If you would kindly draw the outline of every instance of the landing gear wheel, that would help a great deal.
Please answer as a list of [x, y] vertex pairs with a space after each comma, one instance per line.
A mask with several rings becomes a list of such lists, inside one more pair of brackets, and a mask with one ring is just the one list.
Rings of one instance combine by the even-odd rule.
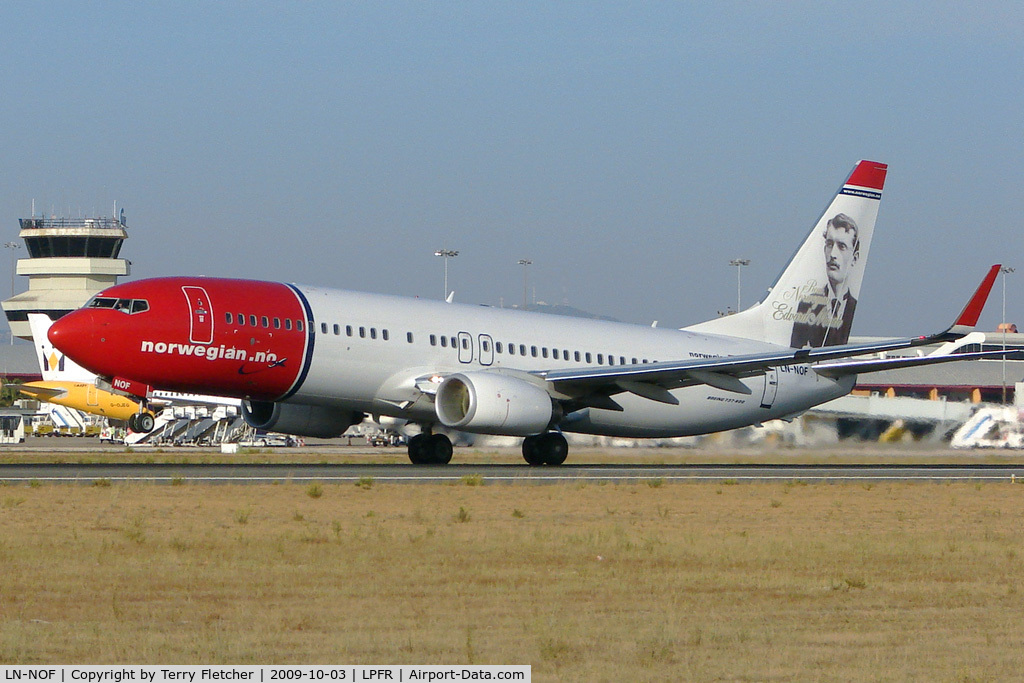
[[409, 440], [408, 447], [409, 458], [412, 463], [417, 465], [430, 464], [448, 464], [453, 456], [453, 447], [449, 438], [443, 434], [421, 434], [413, 437]]
[[138, 416], [137, 414], [131, 414], [127, 420], [127, 424], [130, 431], [138, 433], [139, 431], [136, 420]]
[[432, 453], [432, 463], [437, 464], [447, 464], [451, 461], [453, 454], [453, 446], [449, 438], [443, 434], [436, 434], [431, 436], [430, 441], [430, 445]]
[[546, 465], [553, 466], [561, 465], [566, 459], [568, 452], [568, 445], [564, 436], [558, 432], [549, 432], [544, 434], [528, 437], [524, 440], [522, 449], [524, 458], [529, 465], [534, 466]]
[[141, 413], [135, 416], [135, 423], [138, 432], [145, 433], [151, 432], [155, 426], [155, 420], [152, 414], [148, 413]]
[[539, 436], [531, 436], [525, 438], [522, 445], [522, 449], [523, 457], [530, 466], [540, 466], [544, 464], [544, 459], [538, 445]]
[[429, 464], [429, 441], [432, 435], [424, 434], [419, 434], [410, 438], [407, 445], [409, 458], [413, 465]]

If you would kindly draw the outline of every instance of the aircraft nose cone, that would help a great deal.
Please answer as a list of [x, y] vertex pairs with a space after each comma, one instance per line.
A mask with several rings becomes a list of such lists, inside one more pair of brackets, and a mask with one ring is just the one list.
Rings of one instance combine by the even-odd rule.
[[55, 347], [77, 363], [88, 369], [94, 364], [93, 356], [102, 351], [95, 342], [95, 323], [92, 312], [87, 310], [77, 310], [64, 316], [50, 326], [47, 336], [49, 340]]

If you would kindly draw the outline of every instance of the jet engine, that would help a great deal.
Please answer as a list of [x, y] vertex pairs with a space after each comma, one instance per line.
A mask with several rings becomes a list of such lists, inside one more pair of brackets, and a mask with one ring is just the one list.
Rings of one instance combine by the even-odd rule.
[[440, 422], [445, 426], [462, 431], [505, 435], [526, 436], [539, 434], [547, 430], [556, 414], [552, 399], [544, 389], [531, 383], [512, 377], [495, 373], [470, 372], [449, 375], [440, 383], [435, 398], [435, 412]]
[[295, 435], [322, 438], [333, 438], [341, 435], [351, 426], [362, 421], [364, 415], [360, 412], [344, 411], [327, 407], [302, 404], [281, 403], [257, 401], [242, 401], [242, 415], [248, 425], [257, 429]]

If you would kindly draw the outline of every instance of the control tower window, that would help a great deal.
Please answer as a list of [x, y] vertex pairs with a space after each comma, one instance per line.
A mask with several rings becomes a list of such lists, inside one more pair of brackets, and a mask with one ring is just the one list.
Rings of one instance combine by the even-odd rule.
[[25, 237], [27, 250], [31, 258], [70, 257], [109, 258], [117, 258], [123, 240], [119, 237], [52, 236]]

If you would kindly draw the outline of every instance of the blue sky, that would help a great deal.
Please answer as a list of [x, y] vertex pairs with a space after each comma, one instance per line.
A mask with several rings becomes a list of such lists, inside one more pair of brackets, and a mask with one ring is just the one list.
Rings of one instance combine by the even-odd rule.
[[[1024, 268], [1020, 212], [1024, 165], [1024, 4], [935, 2], [481, 3], [161, 3], [9, 2], [0, 7], [0, 160], [0, 226], [12, 240], [35, 199], [37, 211], [62, 215], [110, 215], [114, 200], [126, 210], [131, 236], [121, 254], [133, 261], [133, 278], [178, 274], [253, 277], [427, 297], [441, 296], [443, 268], [435, 248], [459, 249], [448, 274], [458, 301], [508, 305], [522, 300], [523, 272], [516, 260], [528, 257], [536, 297], [639, 323], [681, 326], [703, 320], [736, 303], [736, 274], [729, 259], [752, 258], [743, 275], [743, 303], [750, 304], [769, 286], [856, 161], [865, 157], [891, 165], [853, 333], [912, 334], [936, 331], [954, 316], [992, 262], [1018, 266], [1007, 282], [1007, 319], [1024, 324]], [[998, 324], [1001, 292], [998, 285], [982, 326]], [[10, 257], [0, 260], [0, 277], [10, 274]]]

